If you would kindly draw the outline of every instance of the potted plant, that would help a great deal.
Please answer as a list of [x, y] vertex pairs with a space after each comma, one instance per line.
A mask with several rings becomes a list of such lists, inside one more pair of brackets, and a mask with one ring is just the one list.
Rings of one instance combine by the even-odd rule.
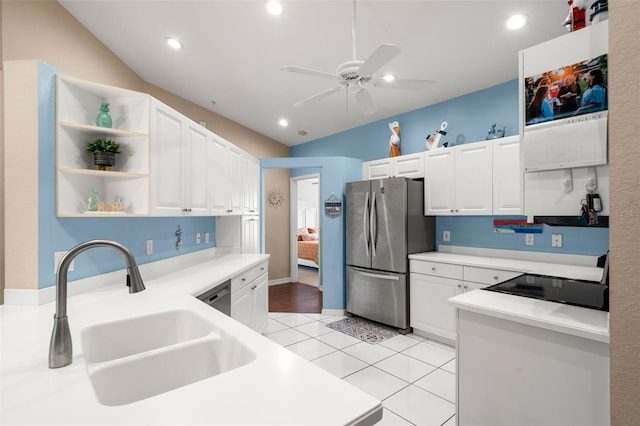
[[120, 153], [120, 145], [116, 142], [110, 139], [98, 138], [87, 144], [87, 150], [93, 153], [94, 157], [94, 164], [98, 170], [102, 170], [113, 171], [115, 164], [115, 154]]

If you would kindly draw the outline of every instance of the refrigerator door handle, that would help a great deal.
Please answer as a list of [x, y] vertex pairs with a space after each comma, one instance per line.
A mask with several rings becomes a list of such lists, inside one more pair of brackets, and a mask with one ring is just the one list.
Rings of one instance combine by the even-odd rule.
[[371, 244], [372, 256], [376, 256], [376, 237], [377, 232], [376, 201], [376, 193], [372, 192], [371, 202], [370, 223], [370, 238]]
[[397, 281], [399, 280], [399, 276], [395, 275], [384, 275], [371, 273], [365, 272], [359, 272], [359, 274], [367, 277], [372, 278], [388, 280]]
[[365, 197], [365, 211], [363, 215], [363, 229], [364, 239], [365, 251], [367, 258], [369, 255], [369, 246], [370, 242], [369, 239], [370, 235], [368, 229], [369, 224], [367, 223], [369, 214], [369, 193], [367, 190]]

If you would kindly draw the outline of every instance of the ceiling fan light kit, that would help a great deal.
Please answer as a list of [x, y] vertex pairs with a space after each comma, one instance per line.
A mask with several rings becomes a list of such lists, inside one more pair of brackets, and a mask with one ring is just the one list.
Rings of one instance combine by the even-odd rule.
[[337, 68], [335, 74], [294, 66], [283, 66], [280, 70], [333, 80], [337, 80], [340, 85], [323, 91], [295, 103], [295, 107], [303, 106], [339, 92], [343, 87], [347, 87], [347, 112], [348, 106], [349, 87], [353, 87], [356, 101], [359, 105], [362, 112], [366, 114], [371, 114], [377, 111], [377, 107], [366, 87], [370, 82], [374, 87], [400, 89], [422, 89], [430, 87], [434, 81], [430, 80], [410, 80], [398, 79], [395, 75], [387, 74], [382, 78], [374, 79], [374, 74], [382, 67], [401, 53], [400, 48], [393, 44], [382, 44], [364, 61], [356, 59], [356, 4], [354, 0], [353, 5], [353, 18], [352, 37], [353, 59], [342, 63]]

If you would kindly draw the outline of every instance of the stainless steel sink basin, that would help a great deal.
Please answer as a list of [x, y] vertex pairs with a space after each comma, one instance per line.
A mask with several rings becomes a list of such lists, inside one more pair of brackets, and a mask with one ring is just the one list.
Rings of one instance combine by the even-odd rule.
[[206, 336], [213, 332], [213, 327], [208, 321], [195, 313], [186, 309], [178, 309], [114, 321], [90, 326], [81, 331], [82, 347], [86, 361], [90, 363], [107, 361]]
[[252, 362], [256, 357], [255, 352], [217, 327], [205, 318], [187, 309], [178, 309], [89, 326], [81, 332], [82, 345], [87, 363], [87, 372], [98, 399], [103, 405], [114, 406], [127, 404], [172, 390], [224, 373]]

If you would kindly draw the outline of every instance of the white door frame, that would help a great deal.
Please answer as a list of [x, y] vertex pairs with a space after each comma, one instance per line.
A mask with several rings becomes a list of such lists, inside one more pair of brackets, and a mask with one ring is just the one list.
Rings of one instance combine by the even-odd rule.
[[[320, 196], [321, 192], [320, 183], [320, 175], [319, 173], [290, 177], [290, 225], [291, 229], [290, 233], [291, 237], [290, 242], [291, 252], [290, 265], [290, 270], [291, 282], [298, 282], [298, 265], [297, 261], [298, 257], [297, 232], [297, 219], [298, 181], [316, 178], [318, 179], [318, 215], [322, 214], [321, 209]], [[321, 289], [321, 265], [318, 270], [319, 276], [319, 284]], [[320, 227], [319, 232], [322, 233], [322, 227]], [[322, 243], [320, 238], [319, 248]], [[319, 261], [321, 256], [319, 252]]]

